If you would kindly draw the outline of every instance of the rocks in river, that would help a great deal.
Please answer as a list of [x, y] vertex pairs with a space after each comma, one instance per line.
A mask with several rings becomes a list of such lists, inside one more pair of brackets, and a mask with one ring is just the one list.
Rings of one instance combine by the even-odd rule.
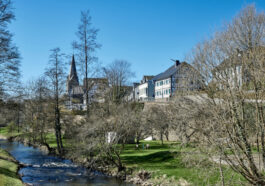
[[37, 148], [40, 148], [40, 150], [46, 153], [49, 153], [49, 151], [48, 147], [44, 146], [45, 145], [41, 145]]

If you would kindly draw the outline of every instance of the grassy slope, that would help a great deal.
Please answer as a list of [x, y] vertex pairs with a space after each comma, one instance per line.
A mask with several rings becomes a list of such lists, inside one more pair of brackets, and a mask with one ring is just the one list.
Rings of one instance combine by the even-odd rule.
[[[141, 146], [140, 144], [141, 149], [135, 150], [135, 145], [127, 145], [125, 150], [122, 155], [122, 158], [128, 168], [131, 168], [135, 170], [139, 170], [144, 169], [153, 172], [153, 178], [161, 178], [164, 174], [168, 177], [174, 177], [175, 180], [184, 179], [190, 183], [202, 185], [214, 185], [220, 182], [219, 169], [215, 166], [210, 162], [204, 162], [203, 167], [198, 168], [188, 166], [182, 161], [182, 157], [179, 152], [180, 152], [180, 147], [177, 143], [169, 142], [162, 146], [159, 142], [155, 141], [150, 142], [142, 142]], [[232, 170], [227, 168], [228, 167], [224, 167], [225, 177], [230, 179], [232, 174]], [[150, 143], [150, 149], [146, 150], [142, 150], [142, 144]], [[181, 152], [189, 153], [195, 150], [190, 147], [181, 150]], [[233, 176], [232, 181], [244, 180], [241, 176], [237, 175]], [[196, 156], [194, 153], [194, 157]]]
[[19, 186], [23, 185], [21, 181], [16, 173], [16, 171], [18, 167], [18, 165], [10, 161], [5, 160], [3, 159], [7, 159], [12, 160], [13, 159], [7, 152], [0, 148], [0, 185], [7, 186]]

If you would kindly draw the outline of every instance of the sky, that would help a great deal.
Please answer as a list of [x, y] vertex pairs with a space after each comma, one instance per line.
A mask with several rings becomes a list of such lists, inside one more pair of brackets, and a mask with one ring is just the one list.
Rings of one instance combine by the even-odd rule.
[[156, 75], [170, 67], [174, 63], [169, 59], [178, 59], [183, 62], [196, 44], [210, 36], [216, 29], [220, 29], [223, 24], [230, 21], [245, 6], [250, 3], [254, 3], [259, 11], [265, 9], [265, 0], [259, 0], [253, 1], [247, 0], [136, 0], [13, 0], [13, 4], [16, 20], [11, 23], [9, 28], [14, 35], [13, 41], [18, 47], [21, 54], [21, 62], [22, 82], [26, 82], [32, 78], [36, 78], [43, 74], [44, 70], [47, 66], [51, 49], [58, 47], [66, 54], [73, 55], [71, 44], [74, 40], [77, 40], [76, 33], [80, 20], [80, 11], [89, 10], [92, 17], [92, 23], [94, 27], [100, 29], [98, 36], [98, 42], [103, 46], [95, 54], [103, 67], [117, 59], [126, 60], [131, 63], [132, 71], [136, 73], [132, 81], [140, 81], [143, 75]]

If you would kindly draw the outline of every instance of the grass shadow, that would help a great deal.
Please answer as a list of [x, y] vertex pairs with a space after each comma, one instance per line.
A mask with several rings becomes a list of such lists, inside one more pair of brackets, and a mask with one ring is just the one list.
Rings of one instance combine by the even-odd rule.
[[139, 156], [124, 156], [123, 159], [126, 163], [132, 164], [139, 163], [159, 163], [163, 162], [164, 163], [170, 161], [172, 161], [178, 153], [176, 152], [173, 153], [169, 151], [161, 151], [157, 152], [145, 155]]
[[4, 175], [11, 178], [18, 179], [19, 178], [17, 174], [15, 173], [17, 172], [10, 171], [10, 170], [6, 168], [0, 167], [0, 174]]

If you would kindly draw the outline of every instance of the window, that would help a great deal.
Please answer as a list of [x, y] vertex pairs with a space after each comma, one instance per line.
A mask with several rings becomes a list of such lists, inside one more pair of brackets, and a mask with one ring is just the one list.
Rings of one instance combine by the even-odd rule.
[[166, 90], [166, 94], [168, 94], [168, 90]]
[[169, 95], [170, 93], [170, 91], [172, 90], [168, 89]]
[[163, 81], [160, 81], [160, 86], [164, 85], [163, 84]]

